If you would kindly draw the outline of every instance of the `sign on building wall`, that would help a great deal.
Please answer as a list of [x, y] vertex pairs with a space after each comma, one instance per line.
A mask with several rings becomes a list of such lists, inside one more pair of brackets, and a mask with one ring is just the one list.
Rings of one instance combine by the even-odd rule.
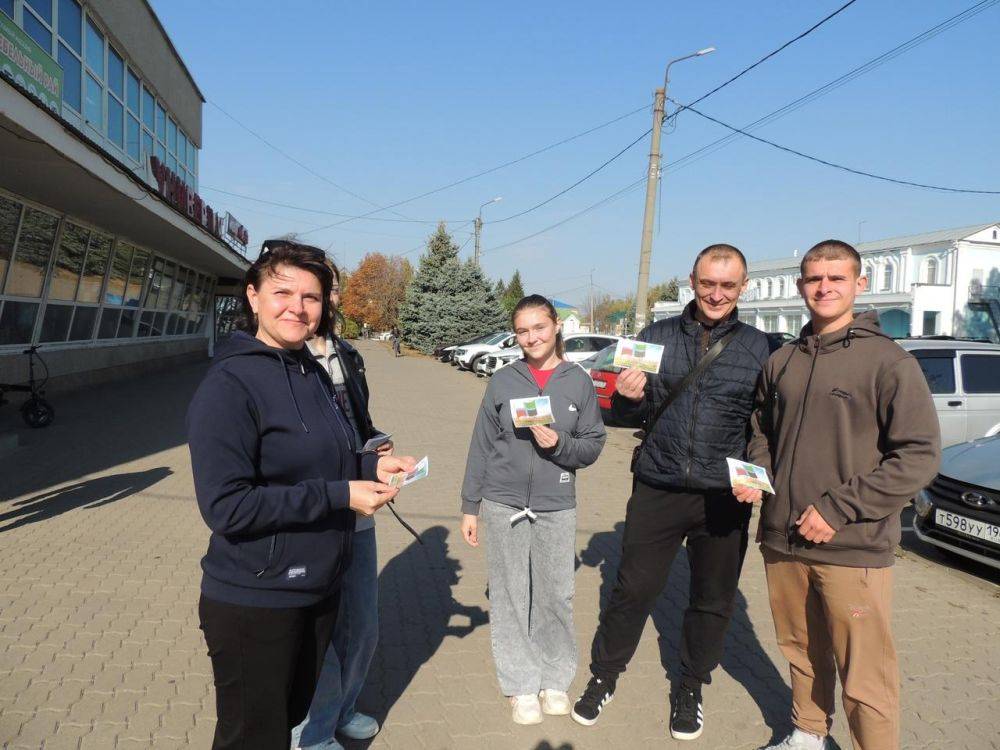
[[63, 76], [62, 69], [50, 55], [25, 33], [5, 14], [0, 13], [0, 72], [20, 87], [40, 100], [57, 115], [61, 114]]
[[150, 156], [148, 160], [151, 173], [161, 196], [194, 221], [219, 239], [223, 239], [223, 217], [204, 201], [202, 197], [188, 186], [176, 173], [171, 170], [155, 156]]
[[227, 210], [226, 217], [226, 235], [239, 245], [245, 250], [249, 240], [248, 232], [244, 226], [234, 217]]

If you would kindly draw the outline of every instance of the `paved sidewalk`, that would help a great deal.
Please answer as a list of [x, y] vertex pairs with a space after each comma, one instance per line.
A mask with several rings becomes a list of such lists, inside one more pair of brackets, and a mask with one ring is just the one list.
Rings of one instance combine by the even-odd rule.
[[[215, 723], [211, 672], [196, 617], [200, 559], [208, 535], [196, 508], [183, 427], [183, 411], [205, 367], [195, 365], [172, 373], [94, 389], [83, 396], [57, 399], [57, 424], [30, 434], [11, 421], [12, 410], [0, 416], [0, 433], [16, 429], [27, 445], [0, 458], [0, 747], [113, 750], [131, 748], [208, 748]], [[379, 516], [381, 645], [360, 705], [386, 722], [377, 739], [351, 747], [415, 749], [467, 748], [546, 750], [683, 746], [668, 738], [666, 688], [660, 650], [669, 668], [675, 668], [680, 619], [686, 595], [683, 552], [615, 699], [595, 728], [584, 729], [567, 718], [548, 718], [540, 727], [515, 727], [497, 687], [490, 654], [484, 551], [462, 545], [457, 531], [459, 490], [469, 434], [485, 382], [420, 356], [395, 359], [382, 344], [362, 342], [374, 398], [373, 415], [378, 426], [393, 433], [400, 451], [431, 458], [431, 477], [406, 489], [397, 504], [401, 513], [422, 533], [422, 547], [387, 514]], [[904, 684], [903, 747], [983, 750], [1000, 747], [1000, 641], [1000, 590], [988, 574], [955, 571], [939, 558], [906, 551], [897, 564], [895, 624]], [[786, 668], [774, 644], [759, 553], [750, 549], [723, 664], [705, 693], [707, 725], [699, 748], [757, 748], [786, 727], [789, 697]], [[615, 576], [629, 475], [630, 430], [613, 430], [599, 463], [580, 475], [576, 619], [582, 666], [573, 689], [583, 688], [599, 603]], [[851, 745], [840, 713], [833, 734], [845, 748]]]

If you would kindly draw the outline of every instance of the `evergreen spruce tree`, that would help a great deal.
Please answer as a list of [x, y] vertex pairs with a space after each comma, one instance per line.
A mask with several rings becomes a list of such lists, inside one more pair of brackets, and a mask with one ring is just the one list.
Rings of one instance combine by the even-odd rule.
[[501, 306], [494, 291], [480, 269], [470, 262], [462, 265], [458, 259], [458, 248], [442, 223], [428, 240], [427, 251], [421, 258], [418, 270], [408, 286], [405, 300], [400, 309], [400, 326], [404, 342], [428, 354], [438, 345], [463, 341], [485, 334], [506, 329], [507, 323]]
[[515, 270], [510, 282], [507, 285], [502, 300], [503, 306], [509, 317], [517, 304], [525, 295], [520, 276], [519, 271]]
[[503, 300], [506, 293], [506, 286], [502, 278], [498, 280], [494, 289], [494, 293], [499, 300]]

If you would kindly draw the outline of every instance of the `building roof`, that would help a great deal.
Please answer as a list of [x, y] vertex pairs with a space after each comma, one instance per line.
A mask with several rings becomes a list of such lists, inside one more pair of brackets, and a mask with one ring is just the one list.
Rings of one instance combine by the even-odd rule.
[[[938, 230], [919, 234], [900, 236], [877, 240], [858, 244], [857, 249], [862, 255], [889, 249], [939, 243], [959, 240], [991, 227], [998, 226], [997, 222], [992, 222], [956, 228]], [[749, 273], [794, 267], [798, 265], [800, 256], [794, 255], [780, 258], [763, 260], [749, 263]]]
[[162, 34], [169, 47], [174, 54], [183, 71], [203, 103], [206, 102], [204, 95], [196, 83], [190, 70], [176, 48], [173, 42], [151, 4], [148, 0], [144, 0], [144, 5]]
[[561, 307], [556, 307], [556, 311], [558, 316], [560, 320], [564, 320], [571, 316], [575, 316], [579, 317], [578, 312], [575, 308]]

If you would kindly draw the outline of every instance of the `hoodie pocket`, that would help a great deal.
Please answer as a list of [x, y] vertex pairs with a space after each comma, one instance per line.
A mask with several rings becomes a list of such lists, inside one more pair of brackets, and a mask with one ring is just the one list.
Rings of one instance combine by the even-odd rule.
[[265, 577], [268, 573], [272, 572], [273, 566], [279, 552], [280, 533], [267, 536], [245, 541], [239, 544], [239, 554], [245, 568], [259, 578]]

